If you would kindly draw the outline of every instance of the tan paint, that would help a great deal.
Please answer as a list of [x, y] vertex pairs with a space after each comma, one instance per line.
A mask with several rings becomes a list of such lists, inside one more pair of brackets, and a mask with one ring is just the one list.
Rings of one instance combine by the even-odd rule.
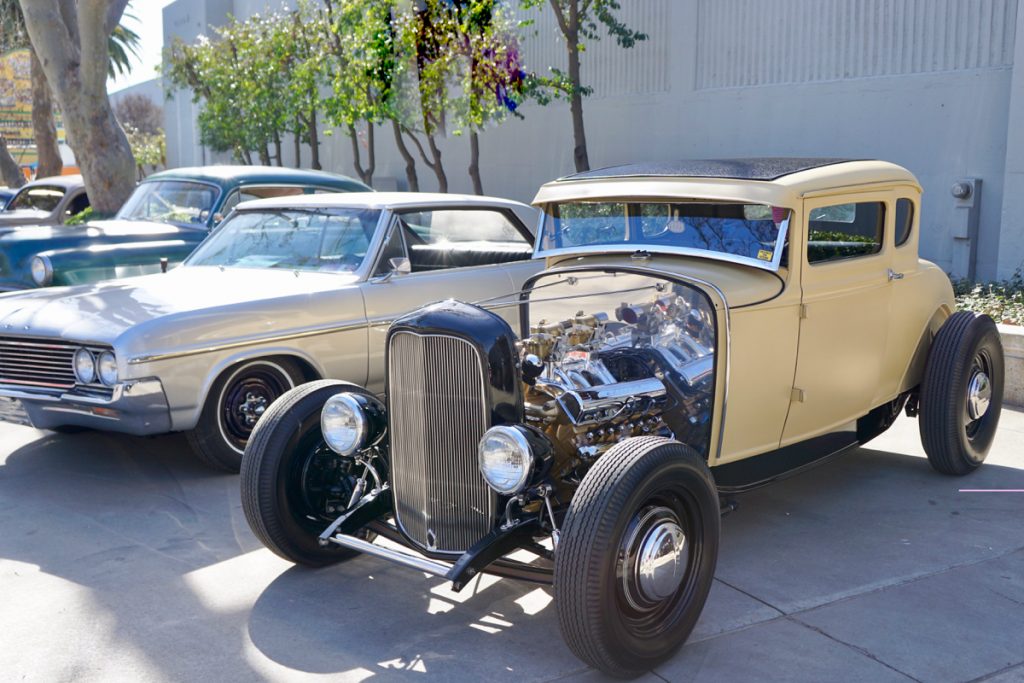
[[[772, 273], [712, 259], [659, 255], [638, 262], [627, 254], [548, 258], [548, 267], [602, 264], [650, 268], [694, 277], [714, 284], [723, 293], [728, 304], [731, 333], [727, 349], [720, 333], [718, 358], [728, 358], [729, 385], [726, 393], [720, 378], [715, 410], [726, 409], [722, 445], [712, 465], [735, 461], [820, 435], [858, 418], [919, 384], [932, 337], [955, 307], [949, 278], [935, 265], [918, 258], [921, 188], [911, 172], [889, 162], [863, 161], [827, 166], [786, 176], [775, 181], [692, 178], [639, 178], [552, 182], [541, 188], [533, 204], [541, 206], [551, 202], [618, 199], [690, 199], [764, 203], [793, 209], [789, 238], [789, 267], [778, 270], [785, 288]], [[812, 265], [806, 260], [807, 216], [816, 207], [867, 201], [885, 202], [886, 214], [882, 251], [875, 255]], [[915, 206], [911, 237], [905, 245], [894, 246], [895, 204], [898, 198], [911, 199]], [[902, 279], [890, 279], [888, 270], [904, 275]]]

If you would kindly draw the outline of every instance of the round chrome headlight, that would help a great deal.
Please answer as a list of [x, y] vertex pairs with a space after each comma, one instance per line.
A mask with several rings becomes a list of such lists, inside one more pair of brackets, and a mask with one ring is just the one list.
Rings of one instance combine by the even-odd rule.
[[49, 258], [43, 255], [37, 255], [32, 258], [30, 262], [30, 272], [32, 280], [36, 285], [41, 287], [49, 285], [52, 282], [53, 274], [52, 264]]
[[321, 429], [327, 445], [334, 451], [342, 455], [351, 455], [365, 446], [368, 429], [368, 420], [361, 404], [355, 395], [348, 393], [341, 393], [328, 398], [321, 412]]
[[96, 363], [93, 355], [88, 349], [80, 348], [75, 352], [73, 360], [75, 377], [80, 384], [92, 384], [96, 379]]
[[111, 387], [117, 383], [118, 379], [118, 370], [115, 355], [110, 351], [105, 351], [98, 357], [98, 374], [101, 381], [106, 386]]
[[478, 445], [479, 466], [486, 483], [497, 492], [504, 495], [512, 495], [518, 493], [528, 484], [533, 470], [534, 458], [528, 441], [520, 430], [509, 426], [496, 426], [486, 431]]

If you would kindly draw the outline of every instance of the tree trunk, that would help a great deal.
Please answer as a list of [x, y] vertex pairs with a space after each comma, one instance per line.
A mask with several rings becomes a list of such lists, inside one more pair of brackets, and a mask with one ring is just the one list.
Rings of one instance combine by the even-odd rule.
[[30, 49], [32, 100], [32, 122], [38, 157], [38, 163], [36, 176], [40, 178], [60, 175], [63, 168], [63, 164], [59, 149], [51, 93], [42, 67], [34, 51]]
[[77, 4], [62, 0], [34, 0], [21, 3], [28, 33], [53, 94], [62, 113], [63, 120], [95, 212], [102, 215], [113, 215], [134, 190], [136, 167], [129, 143], [114, 115], [106, 91], [109, 36], [120, 20], [128, 0], [78, 0]]
[[261, 165], [266, 166], [271, 166], [271, 159], [269, 151], [266, 144], [262, 143], [257, 151], [258, 153]]
[[428, 143], [433, 159], [432, 169], [438, 181], [438, 191], [444, 193], [448, 193], [448, 181], [443, 166], [440, 149], [437, 147], [434, 135], [427, 135]]
[[294, 164], [295, 168], [301, 168], [301, 139], [299, 134], [295, 133], [293, 136], [294, 150]]
[[364, 168], [362, 164], [362, 154], [359, 143], [357, 131], [354, 125], [349, 124], [348, 131], [352, 147], [353, 159], [353, 163], [360, 180], [367, 185], [372, 186], [372, 182], [375, 164], [375, 158], [373, 134], [373, 125], [368, 123], [368, 135], [369, 150], [368, 154], [367, 167]]
[[25, 184], [26, 180], [17, 161], [12, 156], [7, 146], [6, 139], [0, 134], [0, 177], [6, 186], [13, 188], [18, 188]]
[[310, 113], [308, 130], [309, 142], [311, 150], [311, 168], [315, 170], [322, 170], [319, 154], [319, 145], [317, 125], [317, 113], [314, 108]]
[[565, 37], [568, 54], [568, 74], [572, 89], [570, 103], [574, 142], [574, 159], [576, 172], [586, 171], [590, 169], [584, 124], [582, 96], [581, 69], [579, 50], [579, 9], [578, 0], [572, 0], [569, 5], [569, 14]]
[[410, 192], [418, 192], [419, 188], [418, 177], [416, 169], [415, 160], [404, 141], [401, 128], [397, 121], [392, 120], [392, 125], [397, 148], [405, 162], [405, 171]]
[[276, 165], [279, 167], [283, 166], [282, 151], [282, 144], [279, 131], [275, 131], [273, 137], [274, 146], [275, 150], [275, 157]]
[[473, 129], [470, 133], [470, 142], [471, 154], [468, 172], [472, 180], [473, 188], [475, 194], [480, 195], [484, 194], [480, 172], [479, 161], [480, 150], [479, 147], [478, 133]]
[[371, 121], [367, 121], [367, 142], [368, 148], [367, 155], [368, 159], [367, 174], [367, 179], [365, 183], [372, 186], [372, 179], [375, 172], [376, 163], [375, 150], [375, 126]]

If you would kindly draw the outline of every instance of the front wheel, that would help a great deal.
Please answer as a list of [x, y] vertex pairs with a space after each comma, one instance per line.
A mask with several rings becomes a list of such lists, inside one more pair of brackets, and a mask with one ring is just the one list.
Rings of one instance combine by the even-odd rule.
[[238, 472], [246, 445], [258, 421], [277, 399], [301, 382], [302, 373], [295, 363], [288, 360], [271, 358], [246, 361], [231, 368], [215, 381], [210, 391], [196, 427], [185, 434], [193, 451], [203, 462], [214, 468], [230, 472]]
[[620, 442], [599, 459], [584, 478], [569, 507], [555, 555], [554, 593], [560, 628], [569, 647], [582, 661], [614, 677], [636, 677], [666, 660], [685, 642], [701, 613], [712, 584], [717, 559], [720, 531], [720, 512], [716, 487], [705, 463], [693, 449], [681, 443], [658, 437], [641, 437]]
[[924, 449], [933, 468], [944, 474], [963, 475], [975, 470], [985, 459], [994, 439], [1002, 407], [1004, 375], [1004, 356], [998, 329], [990, 317], [969, 312], [956, 312], [942, 325], [933, 343], [928, 359], [920, 393], [919, 429]]
[[258, 423], [246, 448], [241, 467], [241, 492], [242, 506], [249, 525], [259, 540], [277, 555], [296, 564], [317, 567], [349, 559], [359, 553], [333, 544], [319, 545], [318, 535], [344, 511], [351, 498], [358, 475], [351, 459], [341, 457], [325, 445], [319, 419], [324, 405], [330, 397], [342, 392], [372, 394], [352, 384], [333, 380], [320, 380], [299, 386], [285, 394]]

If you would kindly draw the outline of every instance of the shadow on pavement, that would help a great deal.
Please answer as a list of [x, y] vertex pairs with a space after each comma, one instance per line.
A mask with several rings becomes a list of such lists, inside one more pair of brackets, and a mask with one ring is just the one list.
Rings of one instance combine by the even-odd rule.
[[[130, 670], [160, 677], [241, 680], [298, 672], [422, 680], [550, 680], [583, 669], [561, 641], [548, 589], [483, 576], [460, 594], [451, 593], [444, 581], [366, 557], [317, 571], [287, 567], [263, 549], [247, 529], [240, 507], [237, 476], [214, 474], [194, 460], [181, 436], [141, 439], [92, 433], [63, 436], [46, 433], [7, 456], [0, 469], [0, 559], [38, 565], [43, 573], [3, 579], [0, 601], [14, 607], [0, 621], [7, 643], [19, 653], [17, 668], [63, 656], [69, 668], [43, 672], [70, 674], [111, 652], [134, 652], [140, 663]], [[723, 520], [723, 541], [715, 591], [697, 631], [700, 639], [962, 565], [978, 562], [1024, 548], [1023, 498], [958, 493], [958, 488], [1024, 488], [1024, 470], [990, 464], [965, 479], [936, 475], [922, 458], [862, 448], [801, 475], [740, 497], [740, 510]], [[54, 576], [87, 589], [90, 609], [68, 608], [63, 593], [46, 594]], [[86, 636], [94, 624], [109, 624], [111, 637], [93, 642]], [[128, 669], [119, 666], [99, 673], [123, 675]]]

